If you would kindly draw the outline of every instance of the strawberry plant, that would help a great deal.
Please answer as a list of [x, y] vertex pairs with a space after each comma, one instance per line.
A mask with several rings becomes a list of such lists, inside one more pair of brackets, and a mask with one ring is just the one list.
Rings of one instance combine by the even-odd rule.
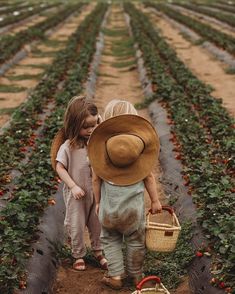
[[233, 285], [232, 276], [234, 269], [234, 240], [231, 232], [235, 229], [231, 226], [234, 216], [233, 210], [234, 201], [231, 197], [231, 192], [233, 188], [233, 162], [234, 146], [233, 142], [234, 134], [233, 121], [219, 101], [210, 96], [211, 89], [207, 87], [193, 75], [177, 57], [174, 51], [158, 34], [153, 28], [146, 16], [139, 12], [130, 5], [125, 5], [126, 9], [131, 16], [131, 21], [133, 33], [143, 54], [147, 71], [152, 82], [157, 85], [155, 93], [151, 99], [158, 99], [168, 112], [168, 118], [171, 122], [172, 130], [172, 141], [177, 152], [176, 159], [181, 160], [184, 165], [184, 176], [187, 180], [185, 184], [188, 188], [189, 194], [193, 196], [198, 209], [198, 220], [205, 231], [205, 235], [213, 245], [213, 268], [221, 267], [219, 273], [213, 270], [212, 274], [221, 276], [226, 286]]
[[219, 47], [225, 50], [234, 55], [235, 53], [235, 39], [231, 36], [213, 28], [210, 26], [181, 13], [170, 7], [163, 4], [157, 4], [150, 2], [146, 2], [146, 5], [149, 6], [153, 7], [163, 12], [171, 18], [187, 26], [196, 32], [201, 36], [214, 43]]
[[[38, 117], [36, 111], [43, 112], [43, 105], [46, 101], [44, 96], [39, 96], [48, 93], [47, 98], [52, 89], [50, 87], [42, 88], [43, 82], [35, 91], [33, 96], [24, 107], [20, 109], [13, 119], [10, 129], [4, 135], [6, 141], [5, 148], [9, 148], [9, 143], [17, 142], [12, 135], [10, 140], [9, 134], [14, 124], [18, 127], [18, 135], [25, 143], [33, 140], [34, 149], [29, 155], [28, 160], [20, 162], [17, 167], [21, 173], [14, 180], [15, 187], [12, 199], [0, 213], [0, 242], [2, 245], [0, 248], [1, 256], [4, 256], [0, 263], [0, 290], [4, 293], [12, 293], [15, 288], [25, 288], [27, 285], [27, 278], [25, 272], [25, 268], [28, 258], [33, 254], [31, 246], [31, 243], [36, 241], [37, 237], [36, 233], [39, 219], [48, 203], [52, 205], [51, 195], [54, 191], [58, 180], [52, 170], [49, 157], [51, 141], [61, 123], [64, 107], [72, 95], [81, 91], [83, 82], [87, 77], [90, 62], [95, 51], [96, 38], [107, 6], [104, 4], [99, 4], [93, 12], [87, 16], [78, 29], [69, 40], [66, 48], [59, 53], [57, 64], [53, 64], [49, 71], [54, 74], [47, 76], [47, 80], [52, 84], [54, 91], [56, 91], [56, 85], [62, 78], [66, 79], [61, 92], [57, 92], [58, 104], [55, 110], [42, 122], [36, 120]], [[41, 129], [37, 137], [32, 136], [32, 129], [23, 137], [22, 131], [24, 128], [24, 123], [31, 123], [30, 117], [34, 117]], [[10, 168], [5, 164], [2, 163], [6, 170]], [[65, 73], [69, 68], [69, 72], [65, 78]], [[12, 167], [15, 163], [10, 162]], [[83, 67], [82, 71], [78, 70]], [[28, 115], [22, 116], [23, 113]]]

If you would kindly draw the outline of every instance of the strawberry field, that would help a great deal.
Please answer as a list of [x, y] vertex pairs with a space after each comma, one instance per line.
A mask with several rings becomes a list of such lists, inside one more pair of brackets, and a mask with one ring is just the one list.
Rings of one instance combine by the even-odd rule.
[[[111, 99], [124, 99], [134, 104], [140, 115], [150, 120], [157, 130], [161, 144], [160, 158], [156, 160], [156, 180], [161, 202], [173, 206], [181, 224], [182, 229], [175, 251], [165, 254], [150, 251], [146, 253], [144, 268], [145, 275], [157, 275], [170, 292], [175, 294], [198, 293], [212, 294], [235, 293], [235, 201], [234, 197], [235, 189], [235, 126], [234, 122], [235, 108], [235, 32], [235, 1], [124, 1], [89, 1], [12, 1], [0, 2], [0, 204], [0, 293], [117, 293], [102, 285], [100, 281], [104, 273], [98, 267], [88, 248], [86, 259], [88, 264], [87, 271], [75, 272], [71, 270], [72, 259], [69, 246], [63, 236], [64, 207], [60, 180], [51, 167], [50, 148], [52, 140], [63, 123], [63, 116], [67, 103], [73, 96], [83, 94], [94, 101], [102, 115], [105, 106]], [[128, 284], [119, 293], [132, 293], [135, 289]], [[146, 198], [146, 210], [150, 206]]]

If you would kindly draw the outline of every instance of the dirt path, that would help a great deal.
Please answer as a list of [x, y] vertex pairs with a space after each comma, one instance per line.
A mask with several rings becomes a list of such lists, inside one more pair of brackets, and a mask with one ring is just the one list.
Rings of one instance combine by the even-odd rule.
[[146, 13], [147, 13], [155, 26], [161, 30], [161, 34], [165, 39], [176, 51], [178, 56], [195, 75], [201, 80], [207, 84], [211, 85], [214, 89], [211, 94], [216, 98], [222, 98], [224, 106], [225, 106], [232, 116], [235, 116], [235, 103], [234, 99], [235, 93], [234, 89], [235, 87], [235, 75], [230, 75], [225, 73], [224, 68], [224, 64], [213, 57], [211, 55], [207, 50], [195, 45], [184, 39], [179, 30], [174, 27], [164, 19], [151, 12], [147, 9], [141, 9]]
[[[0, 127], [9, 121], [11, 114], [14, 110], [17, 107], [26, 100], [29, 93], [38, 83], [42, 76], [45, 70], [44, 67], [50, 65], [54, 60], [53, 54], [64, 48], [66, 40], [76, 29], [85, 17], [91, 12], [95, 5], [91, 4], [82, 9], [83, 12], [70, 18], [64, 24], [51, 34], [47, 42], [40, 42], [33, 46], [27, 45], [25, 47], [29, 53], [29, 54], [16, 65], [12, 67], [6, 72], [4, 76], [0, 77]], [[2, 86], [6, 86], [3, 91]], [[13, 87], [17, 90], [13, 92]]]
[[[107, 33], [105, 36], [105, 44], [99, 68], [97, 84], [96, 85], [95, 102], [99, 108], [101, 113], [103, 112], [104, 108], [111, 99], [124, 99], [129, 101], [134, 104], [142, 101], [144, 98], [140, 82], [136, 65], [131, 63], [135, 59], [131, 56], [121, 60], [118, 56], [114, 54], [116, 42], [120, 39], [120, 37], [112, 35], [112, 30], [122, 30], [127, 29], [124, 17], [123, 11], [120, 10], [120, 7], [112, 7], [111, 12], [108, 18], [106, 27]], [[85, 272], [76, 272], [71, 269], [71, 266], [65, 264], [64, 266], [59, 268], [55, 288], [53, 293], [66, 294], [91, 294], [132, 293], [134, 289], [132, 288], [124, 288], [120, 291], [111, 290], [102, 285], [100, 281], [103, 275], [102, 271], [89, 265]], [[175, 293], [180, 294], [188, 294], [189, 291], [186, 280]], [[162, 202], [166, 201], [161, 185], [157, 183], [159, 193]], [[139, 111], [139, 114], [149, 120], [150, 118], [146, 109]], [[149, 198], [147, 194], [145, 195], [146, 203], [146, 211], [149, 207]], [[155, 173], [157, 179], [160, 174], [159, 167], [156, 166]], [[124, 67], [120, 67], [120, 62], [128, 62], [128, 65]], [[125, 40], [122, 35], [121, 40], [125, 42]], [[87, 244], [89, 247], [89, 242], [87, 238]]]

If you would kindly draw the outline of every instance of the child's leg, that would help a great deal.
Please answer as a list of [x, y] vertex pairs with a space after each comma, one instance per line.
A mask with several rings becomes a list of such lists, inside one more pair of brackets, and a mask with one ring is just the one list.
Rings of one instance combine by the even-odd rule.
[[71, 195], [69, 194], [71, 194], [68, 189], [64, 187], [63, 190], [63, 197], [65, 205], [66, 211], [65, 209], [65, 214], [64, 225], [66, 232], [69, 238], [71, 238], [70, 221], [70, 219], [68, 213], [68, 208]]
[[87, 213], [86, 211], [87, 217], [86, 222], [90, 238], [91, 243], [91, 247], [93, 251], [101, 251], [102, 249], [100, 237], [101, 231], [101, 225], [99, 221], [98, 217], [95, 211], [95, 203], [94, 201], [90, 208], [89, 209], [89, 211], [87, 207]]
[[125, 272], [124, 268], [123, 257], [122, 249], [123, 239], [123, 235], [118, 232], [110, 230], [106, 230], [103, 226], [102, 228], [101, 235], [101, 241], [103, 246], [104, 252], [108, 262], [108, 276], [121, 279], [121, 277], [124, 273]]
[[66, 216], [67, 214], [67, 219], [69, 219], [70, 232], [71, 240], [71, 244], [72, 254], [74, 258], [79, 259], [86, 255], [86, 249], [84, 240], [85, 222], [85, 210], [84, 203], [83, 199], [76, 200], [71, 194], [69, 201], [67, 203], [67, 209]]
[[129, 236], [125, 236], [125, 240], [127, 245], [127, 254], [126, 267], [128, 276], [133, 278], [135, 283], [142, 279], [143, 271], [143, 265], [145, 254], [145, 229], [146, 228], [142, 227]]
[[103, 256], [101, 242], [100, 238], [101, 230], [101, 226], [98, 217], [95, 212], [95, 209], [92, 208], [91, 213], [90, 211], [89, 218], [87, 224], [88, 229], [91, 243], [91, 247], [93, 251], [95, 256], [100, 264], [101, 268], [107, 270], [107, 261], [105, 257]]
[[101, 268], [107, 270], [107, 261], [105, 257], [103, 256], [101, 242], [100, 238], [101, 230], [101, 226], [97, 214], [96, 216], [95, 207], [95, 203], [93, 202], [91, 209], [88, 214], [87, 225], [91, 242], [91, 247], [94, 252], [95, 257], [96, 257], [100, 264]]

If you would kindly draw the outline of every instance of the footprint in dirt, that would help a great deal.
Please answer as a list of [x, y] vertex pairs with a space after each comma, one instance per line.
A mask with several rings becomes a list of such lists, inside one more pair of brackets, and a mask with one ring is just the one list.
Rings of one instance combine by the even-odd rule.
[[107, 287], [101, 283], [101, 280], [105, 272], [105, 271], [87, 264], [85, 271], [78, 271], [80, 272], [74, 270], [70, 267], [60, 267], [58, 271], [53, 293], [58, 294], [118, 294], [125, 294], [129, 293], [129, 294], [133, 293], [135, 289], [126, 287], [121, 290], [113, 290]]

